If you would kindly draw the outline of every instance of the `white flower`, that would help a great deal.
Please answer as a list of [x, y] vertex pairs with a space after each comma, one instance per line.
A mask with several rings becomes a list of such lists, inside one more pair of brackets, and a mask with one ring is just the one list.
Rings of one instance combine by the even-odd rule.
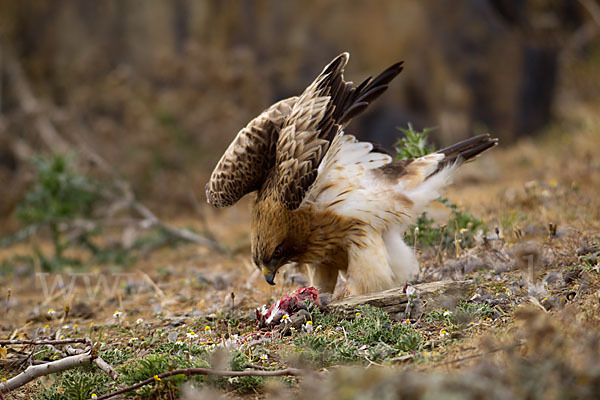
[[191, 339], [197, 338], [198, 336], [199, 335], [194, 332], [195, 331], [191, 331], [187, 333], [186, 336]]
[[208, 351], [210, 352], [215, 350], [216, 346], [215, 344], [210, 344], [212, 345], [205, 345], [204, 348]]
[[138, 339], [137, 337], [133, 337], [129, 339], [129, 343], [132, 343], [138, 340]]
[[440, 333], [440, 337], [443, 337], [441, 338], [449, 336], [449, 333], [445, 330], [441, 330]]
[[206, 325], [204, 329], [205, 333], [205, 334], [209, 334], [209, 336], [212, 332], [211, 327], [207, 325], [207, 327]]
[[48, 310], [48, 315], [53, 316], [57, 313], [56, 312], [55, 309], [52, 308]]
[[70, 329], [70, 326], [67, 324], [66, 324], [62, 326], [62, 329], [66, 329], [64, 330]]
[[119, 318], [122, 316], [122, 312], [118, 310], [117, 310], [113, 313], [113, 317], [118, 319]]
[[315, 329], [315, 331], [321, 331], [322, 329], [322, 325], [318, 325]]
[[452, 312], [448, 310], [446, 310], [445, 312], [444, 310], [443, 316], [448, 316], [452, 314]]
[[287, 314], [285, 314], [281, 317], [281, 321], [287, 324], [288, 323], [290, 322], [289, 314], [285, 313]]
[[266, 354], [264, 354], [260, 356], [260, 359], [263, 360], [268, 360], [268, 355]]
[[141, 318], [139, 318], [136, 320], [136, 324], [138, 325], [144, 322], [145, 321]]
[[303, 330], [309, 333], [312, 333], [314, 329], [313, 330], [313, 325], [312, 321], [307, 321], [303, 326]]
[[406, 287], [406, 294], [408, 298], [412, 298], [416, 297], [416, 289], [414, 286], [410, 285]]

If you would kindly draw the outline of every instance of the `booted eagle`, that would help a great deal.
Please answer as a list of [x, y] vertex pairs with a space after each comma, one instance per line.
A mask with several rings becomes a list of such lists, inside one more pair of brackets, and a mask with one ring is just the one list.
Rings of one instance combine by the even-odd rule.
[[402, 240], [403, 233], [450, 182], [456, 167], [496, 144], [497, 140], [484, 135], [471, 138], [424, 157], [397, 161], [371, 143], [359, 141], [344, 131], [348, 123], [386, 90], [389, 84], [402, 70], [402, 62], [392, 65], [375, 78], [368, 78], [357, 86], [344, 80], [343, 73], [349, 58], [349, 53], [343, 53], [333, 60], [300, 96], [286, 99], [272, 105], [240, 131], [218, 163], [206, 187], [207, 201], [215, 207], [231, 206], [247, 193], [257, 191], [251, 219], [251, 248], [253, 261], [262, 272], [267, 282], [273, 285], [276, 272], [282, 266], [291, 262], [307, 264], [312, 285], [324, 292], [334, 292], [339, 271], [346, 276], [346, 294], [364, 294], [383, 290], [401, 285], [418, 274], [418, 262], [414, 253]]

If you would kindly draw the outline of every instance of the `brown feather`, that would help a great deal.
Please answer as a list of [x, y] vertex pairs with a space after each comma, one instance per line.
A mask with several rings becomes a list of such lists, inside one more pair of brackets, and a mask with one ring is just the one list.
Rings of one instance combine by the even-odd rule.
[[[343, 80], [343, 73], [349, 56], [345, 53], [333, 60], [299, 98], [295, 104], [291, 113], [286, 119], [278, 143], [276, 166], [278, 171], [277, 176], [280, 195], [279, 200], [289, 211], [300, 207], [306, 193], [317, 177], [319, 165], [327, 151], [331, 141], [340, 128], [366, 109], [368, 105], [387, 89], [387, 84], [402, 71], [402, 63], [395, 64], [387, 69], [375, 79], [369, 78], [356, 88], [352, 84]], [[289, 143], [301, 143], [296, 148]], [[298, 162], [289, 163], [292, 159]]]
[[278, 102], [266, 110], [253, 120], [244, 128], [239, 133], [223, 155], [212, 173], [211, 177], [206, 186], [206, 196], [209, 203], [218, 208], [228, 206], [233, 204], [246, 194], [259, 189], [262, 185], [269, 171], [274, 167], [275, 161], [277, 139], [285, 117], [291, 112], [292, 106], [297, 98], [294, 97]]

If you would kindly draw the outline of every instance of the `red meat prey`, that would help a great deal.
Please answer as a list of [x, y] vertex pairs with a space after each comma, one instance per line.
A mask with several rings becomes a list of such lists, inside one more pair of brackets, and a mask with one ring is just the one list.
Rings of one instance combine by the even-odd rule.
[[291, 315], [301, 309], [306, 309], [306, 300], [308, 300], [319, 307], [321, 307], [318, 290], [313, 287], [308, 287], [306, 288], [300, 288], [296, 290], [291, 294], [285, 295], [275, 303], [271, 305], [267, 310], [264, 305], [262, 310], [257, 309], [256, 311], [258, 324], [262, 327], [267, 326], [274, 326], [280, 323], [283, 314]]

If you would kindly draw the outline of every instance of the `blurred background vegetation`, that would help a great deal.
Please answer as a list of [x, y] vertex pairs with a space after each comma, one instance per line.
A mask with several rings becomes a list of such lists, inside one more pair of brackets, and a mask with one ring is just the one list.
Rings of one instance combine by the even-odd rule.
[[[595, 0], [429, 0], [379, 1], [183, 0], [164, 1], [122, 0], [0, 0], [0, 183], [0, 233], [14, 232], [18, 227], [15, 211], [31, 189], [36, 173], [30, 161], [35, 155], [89, 148], [103, 157], [116, 173], [130, 183], [134, 192], [166, 217], [193, 211], [204, 199], [204, 185], [213, 166], [239, 129], [268, 105], [281, 98], [300, 93], [330, 59], [345, 50], [353, 55], [345, 76], [355, 81], [376, 73], [398, 60], [405, 60], [406, 69], [368, 113], [349, 127], [352, 134], [380, 142], [390, 148], [402, 134], [395, 128], [412, 124], [415, 128], [438, 127], [429, 137], [440, 146], [487, 130], [502, 139], [504, 145], [542, 130], [556, 119], [562, 103], [595, 99], [598, 95], [600, 7]], [[104, 174], [95, 165], [82, 163], [76, 167], [90, 177]]]

